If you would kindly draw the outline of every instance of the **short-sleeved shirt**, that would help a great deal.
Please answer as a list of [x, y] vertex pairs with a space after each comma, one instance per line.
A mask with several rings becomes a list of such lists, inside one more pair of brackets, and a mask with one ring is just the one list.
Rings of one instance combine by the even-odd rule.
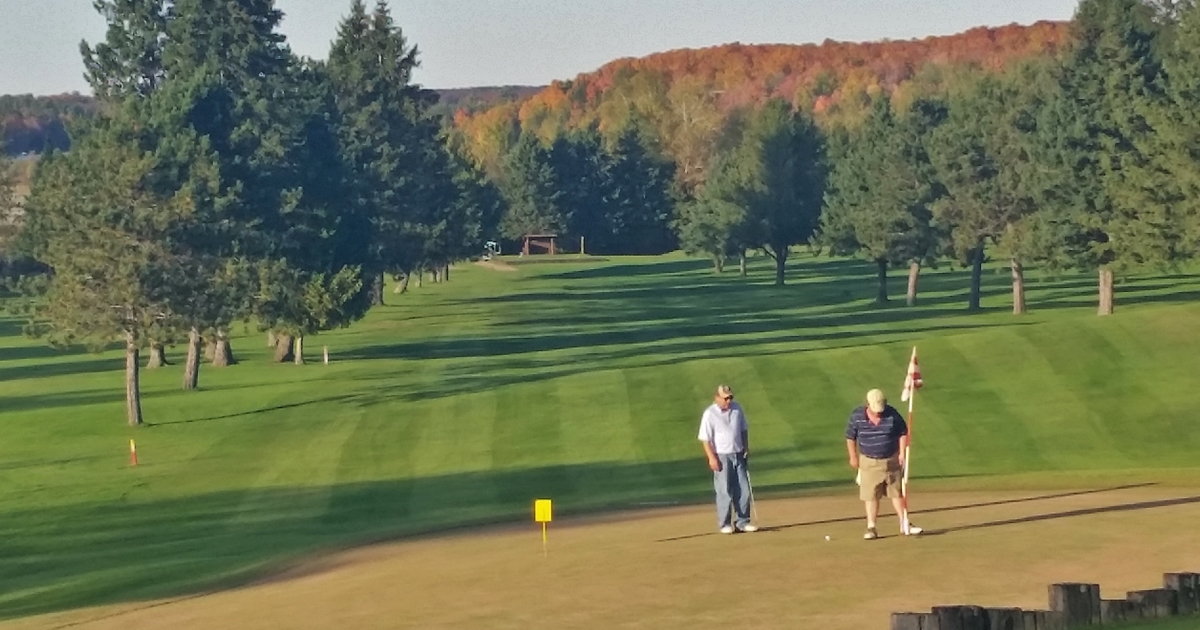
[[703, 412], [698, 437], [700, 441], [712, 443], [717, 454], [743, 453], [746, 448], [743, 439], [743, 432], [749, 430], [744, 412], [738, 403], [731, 402], [728, 409], [723, 412], [715, 402]]
[[846, 439], [856, 441], [861, 455], [875, 459], [889, 459], [898, 453], [900, 438], [908, 434], [908, 429], [904, 419], [896, 409], [888, 404], [880, 415], [879, 425], [872, 424], [868, 418], [865, 407], [858, 407], [851, 413], [845, 435]]

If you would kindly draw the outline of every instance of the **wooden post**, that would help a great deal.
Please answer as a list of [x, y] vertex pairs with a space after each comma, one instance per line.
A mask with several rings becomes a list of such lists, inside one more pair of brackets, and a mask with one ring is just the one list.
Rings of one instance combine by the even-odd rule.
[[1114, 308], [1114, 280], [1113, 271], [1108, 268], [1101, 268], [1099, 272], [1099, 305], [1098, 314], [1101, 316], [1112, 315]]
[[329, 356], [328, 347], [326, 344], [323, 348], [323, 364], [328, 366], [329, 362]]
[[585, 237], [581, 236], [580, 239], [580, 254], [581, 256], [586, 254], [585, 249]]

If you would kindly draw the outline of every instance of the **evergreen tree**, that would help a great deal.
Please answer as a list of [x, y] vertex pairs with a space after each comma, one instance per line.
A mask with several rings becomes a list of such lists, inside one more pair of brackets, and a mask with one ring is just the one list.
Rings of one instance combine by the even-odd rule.
[[876, 264], [879, 279], [876, 302], [888, 302], [887, 275], [888, 267], [933, 261], [938, 251], [938, 235], [931, 227], [931, 204], [941, 193], [929, 168], [921, 140], [928, 127], [937, 123], [938, 114], [932, 111], [915, 116], [910, 124], [897, 119], [887, 98], [879, 98], [872, 105], [866, 121], [856, 130], [842, 130], [832, 135], [830, 153], [831, 172], [817, 241], [836, 255], [859, 255]]
[[535, 137], [524, 133], [504, 160], [504, 181], [500, 184], [507, 206], [507, 211], [501, 223], [501, 232], [505, 238], [517, 240], [528, 234], [549, 233], [565, 233], [571, 218], [563, 204], [562, 193], [558, 188], [548, 152]]
[[122, 117], [97, 121], [68, 154], [48, 156], [38, 170], [27, 209], [27, 223], [23, 236], [30, 251], [53, 269], [47, 288], [33, 310], [32, 330], [60, 344], [84, 343], [97, 350], [116, 340], [125, 343], [127, 423], [135, 426], [143, 423], [140, 400], [139, 353], [154, 340], [170, 338], [180, 326], [173, 305], [193, 276], [193, 261], [183, 236], [194, 221], [194, 200], [185, 190], [166, 195], [158, 193], [155, 180], [161, 167], [156, 156], [137, 147], [133, 121]]
[[610, 184], [607, 203], [605, 239], [610, 241], [594, 251], [599, 253], [655, 255], [670, 251], [678, 245], [669, 225], [674, 212], [674, 203], [670, 191], [675, 175], [674, 164], [653, 155], [635, 129], [629, 127], [619, 136], [609, 156], [607, 172]]
[[684, 252], [692, 256], [705, 256], [712, 260], [716, 274], [722, 273], [728, 257], [740, 255], [747, 248], [738, 238], [745, 219], [745, 210], [731, 202], [709, 197], [701, 190], [697, 199], [678, 205], [674, 226], [681, 246]]
[[1011, 70], [1007, 76], [980, 76], [968, 89], [951, 99], [948, 119], [932, 133], [928, 146], [946, 194], [934, 206], [936, 222], [948, 231], [951, 251], [973, 267], [968, 308], [976, 311], [980, 306], [981, 275], [986, 245], [994, 245], [1008, 256], [1013, 282], [1013, 310], [1017, 315], [1025, 312], [1023, 261], [1030, 257], [1029, 219], [1036, 210], [1036, 170], [1040, 167], [1032, 161], [1032, 138], [1038, 132], [1036, 122], [1041, 110], [1043, 90], [1038, 81], [1045, 76], [1036, 65]]
[[1048, 111], [1037, 151], [1046, 176], [1040, 192], [1061, 244], [1056, 256], [1076, 268], [1100, 270], [1100, 315], [1112, 313], [1114, 274], [1141, 267], [1164, 267], [1186, 256], [1186, 248], [1181, 246], [1179, 223], [1171, 198], [1175, 185], [1166, 181], [1154, 155], [1161, 145], [1155, 137], [1154, 116], [1165, 97], [1163, 90], [1165, 80], [1160, 52], [1162, 27], [1155, 9], [1137, 0], [1083, 0], [1074, 21], [1075, 41], [1061, 68], [1059, 79], [1063, 91]]
[[165, 78], [162, 56], [170, 5], [169, 0], [93, 0], [93, 6], [105, 19], [108, 24], [105, 41], [91, 46], [85, 41], [79, 46], [84, 60], [85, 76], [97, 99], [106, 102], [118, 102], [130, 97], [146, 97], [155, 91]]
[[343, 20], [330, 53], [328, 68], [334, 86], [340, 118], [339, 138], [351, 180], [352, 206], [368, 220], [363, 238], [370, 250], [365, 273], [371, 282], [372, 303], [381, 304], [384, 273], [405, 274], [429, 256], [428, 231], [438, 223], [433, 214], [445, 204], [451, 187], [448, 161], [444, 155], [437, 129], [426, 113], [428, 98], [412, 81], [412, 72], [418, 65], [418, 49], [408, 44], [400, 28], [396, 26], [386, 3], [380, 1], [370, 15], [361, 0], [354, 0], [349, 16]]
[[[252, 276], [298, 283], [276, 291], [296, 294], [314, 287], [345, 287], [328, 281], [348, 269], [361, 269], [366, 254], [360, 244], [366, 221], [357, 207], [343, 207], [346, 180], [334, 123], [338, 116], [329, 79], [319, 64], [302, 63], [292, 55], [277, 27], [282, 16], [271, 0], [176, 0], [171, 15], [163, 58], [168, 80], [163, 89], [183, 117], [182, 125], [201, 139], [215, 157], [220, 188], [206, 199], [211, 225], [224, 226], [220, 235], [207, 241], [218, 258], [245, 260], [251, 271], [238, 275], [247, 279], [248, 292], [258, 288]], [[292, 335], [313, 333], [312, 320], [340, 326], [347, 323], [259, 302], [237, 302], [251, 307], [238, 317], [255, 316], [259, 322], [292, 334], [281, 337], [281, 345], [290, 346]], [[365, 290], [361, 296], [342, 293], [326, 298], [342, 300], [337, 311], [352, 319], [366, 311]], [[225, 341], [221, 326], [210, 326], [219, 340]], [[291, 273], [279, 273], [279, 265], [288, 265]], [[309, 302], [291, 300], [290, 305], [301, 307]], [[277, 356], [291, 354], [291, 348], [283, 348]]]
[[784, 285], [786, 262], [792, 245], [804, 243], [811, 237], [819, 220], [826, 177], [824, 142], [819, 131], [806, 115], [792, 110], [786, 102], [776, 99], [769, 102], [753, 117], [740, 146], [718, 166], [706, 185], [704, 195], [736, 205], [745, 210], [744, 226], [747, 245], [764, 250], [776, 263], [775, 284]]

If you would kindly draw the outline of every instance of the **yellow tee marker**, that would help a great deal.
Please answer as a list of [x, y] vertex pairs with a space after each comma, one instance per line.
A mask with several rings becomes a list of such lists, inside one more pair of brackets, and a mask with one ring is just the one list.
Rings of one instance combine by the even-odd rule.
[[534, 511], [535, 521], [541, 524], [542, 530], [543, 554], [546, 555], [547, 535], [547, 523], [552, 521], [552, 499], [536, 499], [534, 506]]

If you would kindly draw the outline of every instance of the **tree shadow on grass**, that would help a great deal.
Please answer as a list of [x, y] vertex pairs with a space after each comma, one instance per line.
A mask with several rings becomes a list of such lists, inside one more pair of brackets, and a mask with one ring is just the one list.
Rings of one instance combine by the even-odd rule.
[[47, 362], [10, 366], [0, 366], [0, 381], [6, 381], [87, 374], [114, 371], [120, 371], [124, 369], [124, 358], [93, 358], [59, 362]]
[[[497, 349], [484, 350], [489, 340], [478, 340], [479, 347], [458, 348], [463, 354], [449, 354], [442, 357], [488, 357], [484, 363], [455, 365], [446, 368], [443, 375], [432, 384], [415, 389], [403, 385], [365, 390], [354, 395], [353, 401], [365, 406], [417, 401], [490, 390], [506, 386], [567, 377], [608, 369], [628, 369], [669, 366], [687, 359], [761, 357], [801, 352], [794, 347], [780, 347], [786, 344], [819, 342], [821, 350], [859, 345], [858, 341], [865, 333], [850, 331], [828, 331], [809, 334], [781, 334], [741, 341], [737, 338], [714, 333], [703, 338], [683, 336], [679, 341], [664, 343], [654, 341], [653, 331], [643, 331], [638, 339], [613, 335], [591, 347], [591, 352], [559, 356], [536, 354], [540, 350], [588, 347], [571, 345], [579, 340], [564, 339], [555, 347], [524, 345], [520, 339], [508, 340]], [[984, 329], [998, 324], [981, 323], [977, 324], [932, 326], [897, 329], [873, 335], [877, 341], [907, 338], [915, 334]], [[361, 358], [382, 358], [389, 355], [372, 354], [385, 349], [369, 347]], [[376, 371], [366, 370], [355, 375], [365, 379], [379, 377]]]
[[645, 509], [645, 503], [675, 504], [708, 501], [711, 494], [711, 478], [700, 456], [684, 460], [637, 463], [599, 463], [463, 473], [435, 477], [340, 484], [321, 487], [261, 487], [185, 497], [8, 509], [0, 526], [0, 592], [8, 594], [0, 603], [0, 618], [10, 618], [82, 607], [189, 595], [242, 585], [285, 570], [307, 555], [425, 534], [442, 534], [467, 527], [527, 520], [534, 498], [554, 497], [557, 515], [568, 516], [623, 509]]

